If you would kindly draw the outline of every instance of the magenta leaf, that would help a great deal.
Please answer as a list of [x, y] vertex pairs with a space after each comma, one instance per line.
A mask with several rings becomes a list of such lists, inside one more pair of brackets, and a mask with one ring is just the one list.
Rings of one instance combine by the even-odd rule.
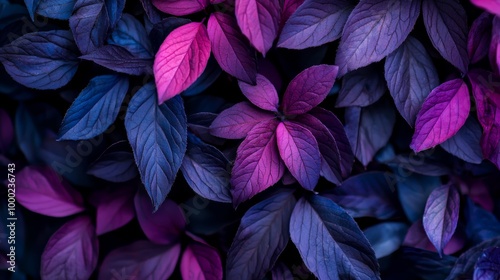
[[483, 159], [480, 142], [481, 142], [481, 136], [482, 132], [481, 127], [477, 120], [470, 115], [465, 123], [456, 134], [444, 142], [440, 144], [442, 148], [451, 154], [463, 160], [471, 163], [480, 164]]
[[260, 74], [257, 74], [256, 81], [256, 85], [252, 85], [241, 81], [238, 82], [240, 88], [243, 94], [256, 106], [264, 110], [278, 112], [279, 101], [278, 94], [273, 84], [264, 76]]
[[467, 48], [467, 37], [468, 29], [466, 12], [459, 1], [437, 0], [423, 0], [422, 7], [423, 18], [425, 27], [433, 45], [445, 59], [461, 71], [466, 74], [469, 62]]
[[473, 277], [474, 280], [487, 280], [498, 279], [500, 276], [500, 247], [492, 247], [483, 251], [481, 255], [478, 259], [474, 268], [474, 272]]
[[46, 245], [41, 258], [41, 278], [45, 280], [55, 279], [68, 280], [85, 280], [89, 279], [97, 264], [99, 252], [98, 240], [95, 233], [95, 229], [90, 219], [85, 216], [80, 216], [66, 223], [51, 236]]
[[208, 0], [151, 0], [154, 6], [161, 11], [171, 15], [180, 16], [188, 15], [202, 10], [210, 4]]
[[187, 245], [187, 246], [182, 255], [180, 266], [181, 275], [183, 280], [196, 280], [200, 279], [211, 280], [223, 280], [223, 270], [220, 256], [216, 249], [206, 244], [195, 241]]
[[449, 184], [436, 188], [430, 195], [427, 201], [423, 217], [423, 225], [426, 233], [430, 240], [441, 256], [443, 252], [443, 249], [450, 240], [457, 226], [460, 207], [460, 194], [454, 185]]
[[16, 198], [19, 203], [31, 211], [44, 215], [54, 217], [62, 217], [69, 216], [84, 210], [82, 196], [67, 183], [52, 169], [48, 167], [33, 167], [29, 166], [22, 169], [17, 175]]
[[395, 51], [388, 56], [385, 63], [385, 77], [391, 94], [398, 110], [405, 120], [412, 126], [415, 124], [416, 117], [424, 101], [431, 91], [439, 85], [438, 75], [433, 63], [424, 46], [415, 38], [409, 36], [403, 44]]
[[495, 16], [492, 21], [491, 40], [488, 52], [488, 57], [490, 62], [491, 68], [494, 72], [498, 74], [499, 73], [500, 59], [500, 51], [499, 47], [500, 43], [500, 17]]
[[379, 61], [396, 49], [406, 38], [414, 26], [420, 11], [420, 0], [403, 1], [395, 0], [366, 0], [361, 2], [354, 8], [345, 25], [342, 38], [337, 52], [336, 63], [339, 67], [339, 75], [342, 76], [351, 71], [368, 65], [374, 62]]
[[482, 8], [491, 13], [498, 15], [500, 15], [500, 2], [496, 0], [470, 0], [470, 2], [477, 6]]
[[12, 142], [14, 138], [14, 130], [12, 121], [10, 117], [7, 112], [3, 109], [0, 109], [0, 154], [5, 154], [7, 150]]
[[162, 205], [154, 212], [150, 199], [148, 197], [143, 191], [139, 190], [135, 195], [134, 202], [137, 218], [142, 229], [146, 236], [154, 243], [164, 245], [171, 244], [178, 241], [186, 225], [186, 220], [183, 212], [179, 206], [170, 199], [166, 199]]
[[251, 130], [246, 138], [238, 148], [237, 154], [231, 176], [233, 203], [237, 205], [273, 185], [283, 176], [285, 169], [284, 163], [280, 157], [276, 141], [276, 135], [275, 131], [279, 122], [275, 120], [259, 123]]
[[265, 56], [266, 54], [272, 46], [274, 41], [278, 34], [279, 25], [280, 21], [281, 9], [279, 0], [235, 0], [235, 13], [238, 24], [243, 34], [248, 38], [250, 42], [255, 48], [257, 50]]
[[410, 146], [416, 153], [433, 147], [442, 143], [457, 133], [464, 124], [469, 114], [471, 104], [467, 86], [462, 79], [455, 79], [446, 82], [433, 89], [424, 102], [417, 116], [415, 127], [415, 131]]
[[123, 226], [132, 220], [135, 216], [135, 212], [133, 203], [135, 191], [135, 189], [129, 186], [125, 185], [124, 186], [114, 187], [110, 187], [100, 190], [93, 194], [94, 201], [93, 202], [96, 208], [96, 232], [98, 236], [108, 232], [115, 230]]
[[309, 190], [313, 190], [318, 182], [321, 168], [321, 156], [317, 142], [313, 134], [307, 129], [295, 123], [288, 121], [279, 123], [276, 132], [277, 142], [279, 153], [285, 164], [292, 175], [296, 178], [300, 185]]
[[306, 113], [321, 103], [326, 97], [333, 86], [337, 75], [338, 67], [334, 65], [327, 65], [323, 64], [310, 67], [302, 71], [291, 81], [286, 90], [283, 97], [283, 112], [287, 115], [294, 115]]
[[369, 65], [369, 66], [358, 69], [345, 75], [342, 81], [342, 85], [336, 103], [336, 107], [342, 107], [359, 106], [364, 107], [372, 104], [379, 100], [385, 92], [386, 90], [385, 82], [383, 76], [375, 65]]
[[145, 240], [140, 240], [126, 246], [114, 250], [106, 256], [100, 268], [98, 280], [123, 279], [136, 279], [147, 280], [168, 279], [173, 272], [177, 263], [181, 250], [180, 244], [164, 245], [158, 245]]
[[215, 12], [209, 17], [207, 28], [214, 56], [222, 69], [231, 75], [247, 83], [255, 84], [256, 80], [257, 66], [254, 54], [255, 53], [248, 44], [238, 27], [236, 21], [232, 16], [219, 12]]
[[479, 61], [488, 55], [488, 53], [491, 41], [492, 24], [493, 16], [486, 12], [484, 12], [473, 22], [468, 35], [468, 41], [467, 46], [469, 57], [471, 63], [475, 63]]

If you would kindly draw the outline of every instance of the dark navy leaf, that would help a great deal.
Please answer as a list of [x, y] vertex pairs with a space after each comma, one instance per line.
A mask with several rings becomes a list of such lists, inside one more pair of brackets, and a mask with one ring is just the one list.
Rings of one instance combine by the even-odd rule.
[[265, 275], [273, 266], [279, 256], [288, 243], [289, 237], [289, 227], [291, 214], [296, 201], [291, 190], [286, 190], [280, 192], [250, 208], [243, 217], [228, 254], [226, 268], [227, 266], [226, 279], [239, 279], [243, 280], [262, 279]]
[[377, 258], [378, 259], [389, 255], [396, 251], [402, 244], [408, 229], [408, 227], [405, 223], [397, 222], [384, 222], [368, 228], [363, 231], [365, 235], [372, 247], [374, 251]]
[[87, 54], [95, 50], [104, 45], [110, 25], [110, 22], [104, 0], [77, 0], [73, 9], [73, 14], [69, 19], [69, 25], [73, 34], [76, 43], [78, 47], [83, 54]]
[[120, 141], [113, 144], [105, 150], [99, 158], [92, 163], [87, 173], [102, 179], [113, 182], [124, 182], [135, 178], [138, 174], [137, 167], [136, 167], [133, 154], [130, 150], [130, 145], [125, 141]]
[[80, 57], [81, 59], [93, 61], [95, 63], [112, 70], [122, 73], [133, 75], [152, 74], [152, 66], [153, 62], [152, 58], [146, 58], [138, 57], [132, 54], [123, 47], [114, 45], [107, 45], [98, 49], [93, 52]]
[[129, 14], [124, 14], [111, 34], [107, 41], [110, 44], [117, 45], [127, 49], [130, 53], [136, 57], [141, 58], [153, 58], [152, 46], [147, 33], [143, 25], [135, 18]]
[[230, 174], [230, 163], [218, 149], [201, 141], [200, 139], [193, 135], [189, 134], [186, 154], [182, 162], [181, 170], [186, 180], [192, 189], [199, 195], [210, 200], [215, 201], [228, 203], [232, 202], [229, 186]]
[[361, 106], [361, 107], [370, 105], [379, 100], [385, 92], [386, 90], [385, 82], [378, 68], [374, 64], [351, 72], [345, 75], [342, 81], [342, 86], [339, 93], [335, 107]]
[[465, 229], [467, 237], [473, 244], [478, 244], [484, 241], [491, 239], [495, 237], [500, 236], [500, 223], [498, 219], [491, 213], [479, 206], [475, 205], [471, 199], [467, 199], [466, 203], [465, 212], [465, 219], [466, 225]]
[[500, 247], [492, 247], [483, 251], [482, 255], [479, 258], [475, 266], [473, 277], [474, 280], [491, 280], [500, 278]]
[[419, 155], [411, 154], [400, 154], [395, 157], [386, 163], [391, 167], [409, 171], [419, 174], [431, 176], [440, 176], [449, 174], [451, 171], [449, 167], [440, 162], [433, 158], [427, 157], [425, 155], [417, 154]]
[[305, 264], [314, 275], [320, 279], [358, 279], [363, 280], [380, 279], [379, 268], [374, 252], [365, 236], [351, 216], [331, 200], [317, 195], [312, 195], [309, 199], [301, 198], [295, 207], [290, 222], [290, 231], [291, 239], [298, 249]]
[[222, 70], [213, 56], [212, 55], [209, 59], [207, 66], [199, 78], [189, 87], [183, 91], [182, 96], [191, 96], [196, 95], [201, 93], [213, 84], [218, 78], [222, 72]]
[[162, 18], [159, 11], [154, 7], [151, 0], [140, 0], [141, 3], [147, 18], [145, 18], [145, 21], [148, 20], [150, 21], [153, 26], [162, 20]]
[[110, 27], [111, 29], [115, 28], [116, 25], [122, 16], [122, 13], [125, 6], [126, 2], [125, 0], [104, 0], [109, 20]]
[[68, 20], [72, 14], [73, 8], [77, 0], [39, 0], [39, 4], [36, 10], [37, 14], [50, 18], [62, 20]]
[[14, 80], [27, 87], [39, 89], [57, 89], [67, 84], [74, 76], [78, 67], [77, 50], [70, 32], [63, 30], [48, 31], [29, 33], [15, 40], [8, 45], [0, 48], [0, 62], [2, 62], [7, 72], [11, 75]]
[[478, 164], [482, 162], [483, 158], [480, 144], [482, 132], [481, 126], [475, 118], [471, 116], [455, 135], [444, 142], [440, 144], [442, 148], [451, 154], [465, 161], [472, 163]]
[[40, 0], [24, 0], [25, 3], [32, 21], [34, 20], [34, 16], [38, 6], [40, 2]]
[[396, 169], [396, 175], [391, 176], [395, 176], [399, 199], [406, 215], [411, 222], [415, 222], [423, 216], [427, 199], [430, 194], [433, 190], [441, 185], [439, 177], [434, 177], [411, 173], [403, 170]]
[[155, 209], [159, 207], [165, 199], [169, 192], [180, 167], [186, 150], [187, 142], [187, 121], [182, 100], [180, 97], [175, 97], [159, 106], [157, 100], [155, 87], [153, 83], [148, 83], [139, 90], [130, 101], [125, 120], [125, 124], [128, 138], [133, 150], [135, 159], [140, 172], [141, 178], [152, 201]]
[[397, 256], [402, 259], [404, 267], [404, 275], [415, 275], [419, 277], [418, 279], [440, 280], [445, 278], [449, 273], [453, 266], [456, 258], [452, 256], [445, 255], [441, 257], [437, 253], [421, 249], [409, 247], [402, 247], [401, 252], [402, 253]]
[[68, 110], [61, 125], [58, 140], [76, 140], [89, 139], [103, 133], [115, 120], [119, 112], [121, 105], [128, 90], [129, 83], [127, 77], [116, 75], [104, 75], [93, 78], [80, 94]]

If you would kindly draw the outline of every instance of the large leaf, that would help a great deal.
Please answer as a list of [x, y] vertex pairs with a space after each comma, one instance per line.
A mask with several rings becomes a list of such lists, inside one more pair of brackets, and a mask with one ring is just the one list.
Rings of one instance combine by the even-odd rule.
[[107, 33], [110, 26], [110, 21], [104, 0], [77, 0], [73, 9], [73, 14], [69, 19], [69, 25], [73, 34], [77, 46], [83, 54], [87, 54], [95, 50], [104, 45], [107, 37]]
[[478, 259], [475, 266], [474, 271], [473, 280], [485, 280], [498, 279], [500, 276], [500, 247], [492, 247], [483, 251], [482, 255]]
[[181, 274], [184, 280], [196, 280], [200, 279], [211, 280], [223, 280], [223, 270], [220, 256], [216, 249], [203, 243], [195, 241], [189, 244], [184, 251], [182, 257], [180, 266]]

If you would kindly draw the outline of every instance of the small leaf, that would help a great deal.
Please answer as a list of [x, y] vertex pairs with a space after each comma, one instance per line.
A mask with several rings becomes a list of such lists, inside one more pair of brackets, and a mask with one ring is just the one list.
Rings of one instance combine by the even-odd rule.
[[260, 74], [257, 74], [256, 81], [256, 85], [252, 85], [241, 81], [237, 82], [243, 94], [256, 106], [264, 110], [278, 112], [279, 100], [278, 94], [273, 84], [264, 76]]
[[76, 44], [83, 55], [94, 51], [104, 45], [110, 25], [110, 21], [104, 0], [77, 0], [73, 9], [73, 14], [69, 19], [69, 25], [74, 37]]
[[351, 72], [345, 75], [342, 81], [342, 85], [336, 103], [336, 107], [342, 107], [359, 106], [364, 107], [372, 104], [379, 100], [385, 92], [386, 90], [385, 82], [379, 70], [373, 65], [364, 67]]
[[202, 10], [209, 5], [209, 0], [152, 0], [153, 5], [159, 10], [163, 12], [177, 16], [182, 16], [187, 15], [198, 12]]
[[137, 57], [152, 58], [152, 45], [149, 39], [148, 34], [145, 29], [141, 22], [140, 22], [130, 14], [123, 14], [121, 18], [118, 22], [116, 27], [110, 35], [107, 41], [109, 45], [110, 44], [117, 45], [122, 47], [126, 49], [132, 54]]
[[147, 58], [137, 57], [126, 49], [120, 46], [114, 45], [106, 45], [90, 53], [80, 57], [81, 59], [88, 60], [114, 71], [131, 75], [135, 75], [152, 74], [152, 58]]
[[223, 271], [220, 257], [216, 249], [208, 245], [198, 242], [191, 242], [186, 248], [183, 253], [180, 265], [180, 269], [183, 280], [196, 280], [200, 279], [211, 280], [223, 280]]

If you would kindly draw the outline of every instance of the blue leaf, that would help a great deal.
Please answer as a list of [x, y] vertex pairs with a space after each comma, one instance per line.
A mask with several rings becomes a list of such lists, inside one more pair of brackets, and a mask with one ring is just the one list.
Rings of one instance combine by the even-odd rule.
[[90, 53], [79, 57], [82, 59], [92, 61], [97, 64], [117, 72], [132, 75], [152, 74], [153, 58], [146, 58], [138, 57], [131, 53], [126, 49], [120, 46], [114, 45], [106, 45]]
[[364, 230], [365, 235], [372, 247], [374, 251], [377, 258], [378, 259], [389, 255], [396, 251], [402, 244], [408, 229], [408, 227], [406, 224], [399, 222], [384, 222], [370, 227]]
[[231, 203], [232, 200], [229, 189], [230, 171], [230, 163], [220, 151], [216, 148], [203, 142], [198, 138], [192, 134], [188, 134], [188, 138], [187, 151], [182, 163], [181, 170], [189, 186], [199, 195], [210, 200], [227, 203]]
[[144, 86], [134, 95], [129, 104], [125, 120], [125, 126], [128, 138], [133, 150], [134, 155], [142, 181], [153, 203], [154, 208], [158, 209], [169, 193], [186, 151], [187, 141], [187, 121], [182, 100], [180, 96], [175, 97], [159, 106], [156, 91], [154, 84], [150, 82]]
[[300, 253], [305, 264], [314, 275], [320, 279], [354, 279], [365, 280], [380, 279], [378, 264], [374, 252], [365, 236], [351, 216], [345, 212], [342, 208], [329, 199], [313, 194], [309, 199], [301, 198], [293, 211], [290, 223], [290, 230], [291, 238]]
[[58, 140], [76, 140], [89, 139], [103, 133], [115, 120], [119, 112], [121, 105], [128, 90], [129, 83], [127, 77], [116, 75], [104, 75], [93, 78], [88, 85], [80, 94], [68, 110], [65, 116], [59, 132], [59, 136]]
[[4, 65], [6, 70], [13, 79], [23, 85], [31, 88], [42, 89], [56, 89], [65, 85], [72, 79], [76, 72], [78, 65], [77, 50], [72, 37], [71, 32], [62, 30], [55, 30], [51, 31], [29, 33], [15, 40], [10, 44], [0, 48], [0, 60]]
[[114, 28], [122, 16], [123, 10], [125, 6], [126, 2], [125, 0], [104, 0], [109, 19], [110, 27], [112, 30]]
[[73, 8], [77, 0], [39, 0], [40, 2], [37, 9], [36, 8], [36, 13], [45, 17], [62, 20], [68, 20], [72, 14]]
[[110, 21], [104, 1], [105, 0], [77, 0], [74, 6], [73, 14], [69, 19], [69, 25], [75, 39], [75, 41], [79, 49], [83, 54], [87, 54], [104, 45], [110, 25]]
[[38, 153], [37, 155], [39, 149], [42, 144], [42, 139], [40, 130], [35, 123], [33, 117], [28, 111], [26, 107], [21, 103], [18, 107], [16, 112], [15, 121], [15, 129], [17, 142], [19, 147], [25, 156], [28, 161], [33, 164], [39, 162]]
[[494, 215], [479, 206], [475, 205], [470, 198], [466, 200], [465, 213], [465, 217], [466, 225], [465, 229], [467, 237], [473, 244], [478, 244], [484, 241], [491, 239], [495, 237], [500, 236], [500, 223]]
[[242, 218], [241, 223], [228, 253], [226, 278], [244, 280], [262, 279], [265, 275], [273, 266], [279, 256], [288, 243], [289, 237], [289, 223], [291, 214], [296, 201], [291, 190], [286, 190], [278, 193], [265, 200], [260, 202], [249, 209]]
[[222, 72], [222, 70], [216, 61], [213, 56], [210, 56], [207, 66], [204, 71], [198, 79], [188, 88], [181, 94], [184, 96], [191, 96], [199, 94], [205, 90], [215, 82]]
[[406, 215], [411, 222], [414, 222], [421, 218], [422, 218], [427, 200], [430, 194], [433, 190], [441, 185], [439, 177], [434, 177], [417, 174], [413, 174], [409, 175], [396, 169], [396, 183], [399, 199]]
[[135, 18], [129, 14], [124, 14], [120, 20], [108, 39], [108, 43], [120, 46], [128, 50], [132, 54], [137, 57], [148, 58], [153, 58], [152, 46], [147, 33], [143, 25]]
[[479, 123], [475, 118], [471, 116], [455, 135], [444, 142], [440, 144], [443, 149], [453, 155], [463, 160], [471, 163], [480, 164], [483, 159], [480, 142], [482, 133], [481, 127]]
[[0, 29], [4, 29], [4, 27], [17, 20], [26, 14], [26, 10], [23, 6], [16, 4], [8, 3], [10, 2], [6, 1], [4, 2], [0, 2]]
[[500, 247], [492, 247], [484, 250], [482, 254], [477, 261], [475, 266], [473, 278], [475, 280], [487, 280], [500, 279]]
[[135, 164], [133, 153], [121, 148], [124, 146], [128, 146], [128, 142], [122, 141], [111, 145], [90, 167], [87, 173], [96, 177], [113, 182], [125, 182], [135, 178], [138, 174], [137, 168]]
[[36, 11], [39, 4], [40, 0], [24, 0], [25, 3], [32, 21], [34, 21], [34, 15]]

